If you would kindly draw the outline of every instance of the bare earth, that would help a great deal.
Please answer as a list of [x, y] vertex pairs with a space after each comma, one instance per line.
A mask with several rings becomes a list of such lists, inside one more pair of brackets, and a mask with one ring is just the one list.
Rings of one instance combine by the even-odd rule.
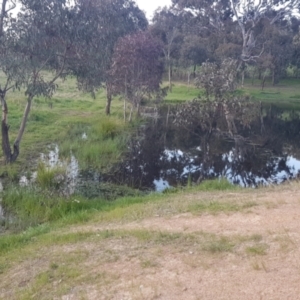
[[[75, 233], [93, 233], [89, 239], [75, 243], [51, 246], [46, 249], [42, 249], [39, 255], [32, 256], [11, 268], [5, 276], [6, 285], [0, 283], [0, 299], [23, 299], [24, 291], [30, 291], [31, 299], [168, 299], [287, 299], [296, 300], [300, 298], [300, 189], [298, 185], [243, 193], [225, 192], [206, 194], [205, 198], [210, 197], [215, 201], [239, 201], [243, 203], [254, 202], [248, 208], [225, 213], [195, 212], [173, 213], [169, 215], [158, 214], [135, 221], [96, 222], [85, 225], [73, 226], [70, 230]], [[45, 293], [37, 292], [33, 293], [37, 275], [49, 269], [49, 265], [55, 261], [59, 263], [67, 263], [66, 259], [58, 255], [62, 253], [70, 258], [77, 253], [73, 262], [69, 258], [69, 263], [77, 265], [82, 274], [74, 277], [74, 282], [69, 281], [63, 290], [57, 287], [64, 282], [57, 279], [45, 284]], [[204, 195], [195, 193], [183, 197], [181, 201], [191, 201], [195, 203]], [[5, 280], [2, 273], [0, 280]], [[24, 275], [27, 279], [24, 284]]]

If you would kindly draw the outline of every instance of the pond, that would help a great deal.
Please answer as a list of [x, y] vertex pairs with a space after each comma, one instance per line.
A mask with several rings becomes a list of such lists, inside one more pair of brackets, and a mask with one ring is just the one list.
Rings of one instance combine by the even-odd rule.
[[141, 189], [153, 189], [160, 191], [173, 186], [184, 185], [189, 181], [193, 183], [199, 183], [203, 180], [224, 177], [234, 184], [238, 184], [244, 187], [256, 187], [260, 185], [277, 184], [297, 177], [300, 170], [300, 120], [298, 112], [283, 112], [274, 107], [264, 108], [263, 116], [253, 117], [247, 126], [235, 120], [236, 133], [232, 134], [228, 129], [228, 122], [220, 117], [214, 126], [208, 130], [207, 126], [203, 126], [203, 122], [197, 120], [189, 123], [176, 122], [178, 115], [178, 107], [171, 108], [161, 108], [159, 112], [160, 117], [149, 121], [143, 126], [141, 126], [129, 144], [126, 159], [120, 164], [116, 166], [112, 176], [106, 176], [105, 179], [113, 182], [117, 182]]

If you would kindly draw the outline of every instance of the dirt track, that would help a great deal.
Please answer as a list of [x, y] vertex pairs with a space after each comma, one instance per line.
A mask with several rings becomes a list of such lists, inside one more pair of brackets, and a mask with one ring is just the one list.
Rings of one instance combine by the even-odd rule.
[[[103, 264], [106, 271], [118, 273], [118, 278], [113, 287], [104, 288], [102, 298], [123, 299], [270, 299], [300, 299], [300, 190], [286, 188], [284, 189], [258, 193], [254, 197], [258, 204], [242, 212], [194, 215], [190, 213], [175, 215], [167, 218], [158, 216], [121, 225], [93, 226], [88, 230], [146, 230], [152, 232], [162, 232], [191, 234], [196, 236], [194, 244], [184, 241], [170, 245], [146, 244], [144, 249], [139, 245], [125, 245], [116, 241], [112, 247], [123, 253], [116, 262]], [[216, 237], [224, 237], [236, 245], [229, 251], [219, 249], [200, 247], [201, 242], [197, 243], [197, 236], [206, 233]], [[132, 247], [138, 247], [137, 253], [131, 253], [134, 258], [129, 258]], [[96, 293], [91, 299], [96, 299], [100, 295]], [[234, 199], [240, 195], [232, 195]]]

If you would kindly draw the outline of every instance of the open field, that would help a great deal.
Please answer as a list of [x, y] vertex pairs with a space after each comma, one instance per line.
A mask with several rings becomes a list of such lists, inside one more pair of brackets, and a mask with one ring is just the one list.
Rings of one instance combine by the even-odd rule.
[[300, 207], [300, 186], [298, 181], [281, 186], [250, 190], [206, 191], [193, 190], [157, 197], [146, 197], [143, 202], [124, 206], [120, 205], [110, 210], [91, 214], [87, 220], [76, 225], [67, 225], [62, 221], [29, 229], [15, 237], [15, 246], [2, 242], [0, 260], [0, 299], [297, 299], [300, 292], [299, 282], [300, 278], [300, 234], [299, 229]]

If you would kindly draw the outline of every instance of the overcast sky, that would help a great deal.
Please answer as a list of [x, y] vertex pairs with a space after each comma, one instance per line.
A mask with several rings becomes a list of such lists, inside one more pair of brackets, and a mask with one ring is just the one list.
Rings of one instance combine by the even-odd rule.
[[135, 0], [135, 1], [140, 9], [146, 12], [146, 15], [149, 21], [152, 18], [153, 14], [153, 13], [158, 7], [162, 7], [171, 5], [171, 0]]

